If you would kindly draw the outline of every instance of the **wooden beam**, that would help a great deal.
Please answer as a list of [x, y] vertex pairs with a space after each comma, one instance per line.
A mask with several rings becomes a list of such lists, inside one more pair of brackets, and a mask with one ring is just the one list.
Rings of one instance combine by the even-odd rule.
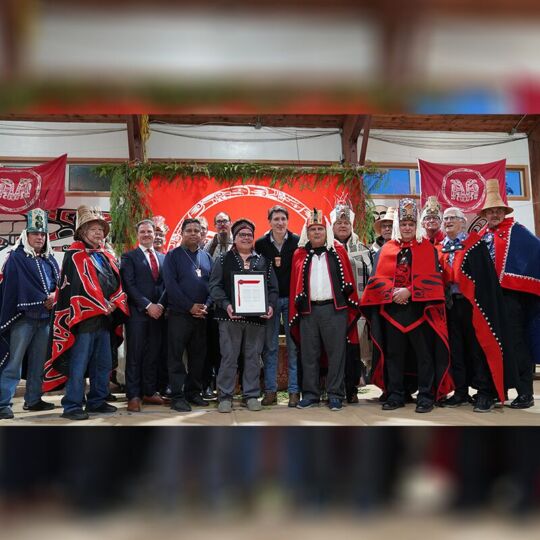
[[346, 115], [343, 122], [341, 137], [342, 148], [342, 152], [344, 163], [349, 165], [358, 163], [357, 141], [361, 130], [364, 124], [366, 116], [364, 115]]
[[540, 124], [538, 124], [534, 130], [529, 133], [528, 143], [529, 149], [530, 170], [531, 190], [531, 196], [533, 209], [535, 232], [536, 236], [540, 235]]
[[371, 115], [367, 115], [364, 124], [363, 129], [363, 133], [361, 149], [359, 161], [360, 166], [365, 164], [369, 136], [371, 123]]
[[145, 157], [144, 144], [141, 132], [141, 119], [139, 115], [130, 115], [127, 119], [128, 139], [129, 161], [138, 161], [143, 162]]
[[4, 0], [0, 5], [0, 20], [2, 40], [3, 71], [6, 78], [14, 78], [20, 73], [21, 67], [21, 40], [23, 39], [22, 32], [22, 21], [28, 6], [26, 0]]

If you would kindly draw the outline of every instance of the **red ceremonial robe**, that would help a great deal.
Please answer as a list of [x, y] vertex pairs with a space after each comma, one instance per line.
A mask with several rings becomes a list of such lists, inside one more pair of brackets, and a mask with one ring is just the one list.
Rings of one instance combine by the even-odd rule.
[[[357, 321], [360, 315], [359, 308], [359, 301], [352, 269], [348, 254], [342, 245], [336, 243], [327, 250], [327, 259], [333, 290], [334, 306], [336, 310], [347, 309], [348, 317], [347, 341], [354, 344], [358, 343]], [[298, 247], [294, 253], [292, 263], [289, 302], [289, 322], [291, 334], [296, 344], [300, 345], [300, 330], [299, 326], [300, 316], [311, 313], [311, 305], [309, 287], [309, 280], [311, 268], [310, 261], [314, 254], [313, 250], [309, 250], [304, 247]], [[336, 287], [340, 293], [336, 295]]]
[[[52, 353], [51, 357], [44, 366], [45, 371], [43, 387], [44, 392], [50, 391], [64, 384], [69, 373], [69, 354], [65, 355], [75, 342], [75, 336], [72, 330], [75, 325], [92, 317], [108, 314], [107, 302], [101, 289], [96, 269], [84, 243], [76, 240], [68, 249], [65, 254], [60, 279], [60, 283], [56, 293], [56, 302], [53, 318]], [[118, 289], [113, 293], [108, 302], [114, 304], [124, 315], [129, 316], [129, 308], [127, 302], [127, 295], [122, 289], [119, 271], [115, 258], [107, 250], [98, 250], [106, 257], [118, 279]]]
[[[407, 332], [426, 322], [434, 332], [436, 337], [434, 349], [435, 361], [435, 394], [437, 400], [441, 399], [453, 390], [453, 382], [449, 371], [450, 361], [448, 334], [444, 301], [445, 299], [442, 275], [437, 265], [435, 248], [428, 240], [424, 239], [420, 243], [414, 240], [409, 244], [404, 244], [394, 240], [387, 241], [378, 254], [378, 260], [361, 299], [361, 309], [368, 322], [372, 339], [375, 346], [371, 381], [385, 392], [384, 367], [385, 358], [384, 351], [384, 342], [381, 317], [386, 319], [403, 332]], [[404, 328], [385, 311], [384, 306], [392, 303], [394, 286], [396, 275], [398, 254], [405, 247], [410, 247], [412, 254], [411, 281], [411, 302], [420, 302], [424, 304], [421, 316], [413, 323]]]

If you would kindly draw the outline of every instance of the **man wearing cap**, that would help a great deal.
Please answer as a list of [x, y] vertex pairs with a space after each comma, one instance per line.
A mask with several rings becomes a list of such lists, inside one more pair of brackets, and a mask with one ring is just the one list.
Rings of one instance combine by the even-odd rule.
[[[105, 238], [109, 232], [109, 225], [103, 218], [100, 209], [83, 205], [77, 209], [74, 240], [64, 255], [57, 299], [53, 316], [53, 332], [52, 355], [45, 365], [44, 387], [46, 391], [52, 390], [65, 383], [65, 394], [62, 400], [64, 411], [62, 417], [72, 420], [86, 420], [89, 413], [113, 413], [117, 408], [105, 402], [109, 392], [109, 378], [112, 367], [110, 332], [118, 328], [129, 314], [127, 296], [122, 288], [118, 266], [114, 256], [103, 248]], [[85, 379], [88, 374], [90, 381], [90, 390], [85, 398]]]
[[299, 400], [299, 391], [297, 365], [297, 353], [295, 344], [290, 335], [288, 310], [291, 268], [293, 255], [300, 237], [287, 229], [289, 215], [286, 207], [275, 205], [268, 210], [268, 219], [271, 230], [255, 242], [255, 251], [261, 254], [272, 263], [279, 285], [279, 297], [273, 317], [267, 322], [266, 329], [265, 346], [263, 350], [265, 393], [262, 402], [262, 406], [267, 406], [277, 404], [277, 384], [279, 337], [280, 324], [282, 316], [286, 336], [287, 350], [289, 407], [296, 407]]
[[[201, 396], [203, 371], [206, 354], [208, 306], [211, 302], [209, 291], [209, 281], [212, 265], [212, 261], [208, 253], [200, 249], [201, 229], [200, 222], [195, 218], [187, 218], [181, 224], [182, 244], [168, 253], [165, 259], [163, 271], [169, 306], [168, 333], [168, 358], [169, 380], [171, 388], [171, 409], [181, 413], [191, 411], [191, 404], [202, 407], [209, 405]], [[187, 352], [187, 370], [184, 361], [184, 352]]]
[[[343, 246], [334, 242], [333, 232], [329, 224], [325, 224], [321, 210], [313, 209], [303, 228], [298, 248], [294, 253], [291, 276], [291, 290], [289, 310], [291, 333], [296, 342], [300, 345], [300, 353], [302, 368], [302, 398], [296, 407], [302, 409], [320, 405], [320, 369], [322, 361], [326, 361], [328, 366], [326, 385], [329, 410], [336, 411], [342, 410], [342, 402], [345, 397], [344, 382], [347, 343], [358, 344], [357, 320], [359, 316], [359, 306], [355, 280], [349, 258]], [[327, 358], [323, 359], [323, 347]]]
[[392, 230], [395, 212], [395, 209], [392, 207], [388, 207], [384, 215], [374, 222], [374, 229], [377, 236], [374, 242], [371, 247], [372, 251], [375, 252], [379, 251], [384, 244], [391, 239], [392, 235]]
[[[232, 413], [232, 403], [235, 386], [239, 353], [243, 353], [244, 365], [242, 379], [243, 405], [251, 411], [260, 411], [262, 406], [258, 399], [260, 392], [260, 357], [264, 345], [266, 321], [273, 316], [279, 295], [278, 282], [270, 261], [254, 251], [254, 237], [255, 225], [249, 219], [241, 218], [232, 224], [233, 248], [220, 256], [214, 265], [210, 279], [210, 293], [215, 304], [215, 316], [219, 324], [221, 362], [217, 378], [218, 398], [218, 411], [222, 413]], [[233, 275], [238, 272], [264, 272], [268, 297], [268, 311], [262, 316], [237, 316], [233, 308]]]
[[449, 367], [448, 339], [444, 306], [444, 287], [436, 250], [430, 242], [422, 237], [418, 223], [416, 202], [409, 198], [400, 200], [394, 228], [395, 235], [376, 255], [373, 272], [361, 300], [362, 311], [369, 323], [374, 347], [374, 355], [371, 380], [388, 395], [382, 407], [386, 412], [405, 406], [405, 389], [412, 386], [406, 379], [406, 373], [416, 372], [418, 392], [416, 412], [427, 413], [433, 409], [434, 402], [446, 396], [453, 388]]
[[[360, 299], [372, 271], [373, 257], [371, 250], [360, 241], [358, 235], [352, 231], [355, 215], [349, 203], [339, 202], [330, 213], [330, 218], [335, 239], [344, 247], [348, 254], [355, 278], [357, 291]], [[345, 372], [345, 384], [347, 403], [358, 403], [358, 386], [363, 376], [363, 362], [370, 363], [372, 354], [372, 349], [369, 341], [365, 318], [361, 317], [358, 322], [359, 345], [348, 344]]]
[[508, 380], [506, 387], [515, 386], [519, 396], [510, 403], [511, 408], [525, 409], [534, 405], [533, 388], [533, 373], [535, 363], [540, 363], [540, 350], [532, 350], [528, 342], [528, 327], [537, 325], [540, 317], [540, 240], [524, 227], [509, 216], [514, 210], [504, 203], [499, 191], [498, 179], [489, 179], [486, 186], [486, 200], [480, 214], [488, 222], [479, 233], [487, 246], [497, 274], [503, 293], [508, 322], [508, 345], [512, 353], [509, 359], [513, 359], [514, 369], [514, 381]]
[[48, 219], [47, 212], [38, 208], [30, 211], [27, 215], [27, 226], [17, 241], [14, 250], [9, 254], [2, 272], [3, 278], [0, 287], [0, 419], [13, 419], [12, 402], [18, 384], [21, 378], [23, 359], [27, 356], [27, 368], [24, 410], [39, 411], [54, 409], [54, 404], [42, 401], [42, 381], [43, 369], [47, 356], [51, 312], [60, 275], [58, 265], [53, 256], [48, 233]]
[[164, 216], [158, 215], [152, 217], [152, 221], [154, 225], [154, 239], [153, 246], [155, 250], [159, 253], [166, 254], [166, 248], [165, 244], [166, 240], [166, 235], [170, 229], [166, 224]]
[[165, 405], [165, 400], [158, 394], [158, 375], [160, 355], [162, 348], [164, 311], [166, 306], [166, 296], [162, 273], [165, 256], [154, 249], [155, 227], [153, 220], [144, 219], [135, 226], [139, 244], [137, 248], [122, 255], [120, 271], [124, 289], [128, 297], [130, 316], [126, 323], [126, 396], [128, 400], [127, 411], [132, 412], [140, 412], [142, 403], [157, 405]]
[[441, 228], [442, 223], [441, 208], [436, 196], [429, 196], [421, 215], [421, 224], [425, 232], [425, 236], [432, 244], [437, 245], [445, 238], [445, 235]]
[[504, 309], [502, 292], [485, 244], [476, 233], [467, 234], [465, 230], [466, 220], [464, 213], [459, 208], [451, 207], [444, 210], [443, 219], [446, 236], [437, 247], [442, 268], [446, 294], [446, 304], [451, 357], [451, 371], [455, 386], [454, 395], [442, 403], [445, 407], [457, 407], [470, 402], [469, 387], [475, 387], [478, 391], [473, 412], [488, 412], [493, 408], [495, 397], [504, 402], [503, 322], [501, 318]]

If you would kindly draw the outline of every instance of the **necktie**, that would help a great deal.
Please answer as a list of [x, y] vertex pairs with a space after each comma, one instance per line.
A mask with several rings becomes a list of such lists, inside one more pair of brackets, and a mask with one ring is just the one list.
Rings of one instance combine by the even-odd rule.
[[156, 258], [156, 257], [151, 249], [147, 249], [149, 256], [150, 263], [152, 275], [154, 281], [157, 281], [159, 276], [159, 272], [158, 265]]

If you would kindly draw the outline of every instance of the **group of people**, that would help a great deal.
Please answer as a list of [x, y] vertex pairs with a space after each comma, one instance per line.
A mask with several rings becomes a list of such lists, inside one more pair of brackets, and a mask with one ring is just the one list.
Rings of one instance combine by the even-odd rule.
[[[42, 399], [44, 392], [65, 386], [62, 417], [83, 421], [91, 414], [116, 412], [110, 401], [109, 384], [117, 347], [125, 327], [126, 360], [125, 379], [128, 412], [138, 413], [147, 405], [163, 405], [181, 413], [207, 405], [217, 395], [219, 413], [230, 413], [239, 384], [244, 407], [253, 412], [277, 404], [279, 335], [282, 327], [286, 337], [289, 407], [302, 409], [320, 405], [324, 393], [331, 411], [341, 411], [344, 402], [358, 403], [358, 387], [370, 381], [381, 389], [382, 410], [394, 410], [416, 400], [416, 413], [429, 413], [435, 405], [454, 407], [472, 403], [474, 412], [489, 412], [498, 401], [505, 402], [509, 388], [518, 390], [510, 408], [529, 408], [534, 404], [533, 379], [540, 320], [540, 240], [508, 215], [513, 211], [501, 198], [497, 180], [488, 180], [486, 201], [481, 212], [487, 223], [479, 232], [466, 233], [466, 218], [459, 208], [448, 208], [442, 213], [436, 198], [430, 198], [419, 217], [415, 200], [406, 198], [375, 222], [376, 241], [368, 248], [353, 231], [355, 215], [347, 201], [338, 202], [327, 220], [320, 210], [312, 209], [299, 236], [288, 229], [288, 209], [275, 205], [268, 210], [268, 231], [256, 240], [254, 223], [245, 217], [234, 221], [223, 211], [214, 216], [215, 236], [206, 242], [208, 223], [202, 218], [187, 218], [181, 225], [181, 245], [165, 253], [166, 224], [160, 215], [136, 224], [137, 247], [117, 259], [105, 240], [110, 228], [98, 209], [82, 206], [77, 211], [74, 241], [65, 253], [61, 271], [53, 257], [47, 233], [47, 213], [37, 208], [28, 213], [26, 227], [4, 266], [0, 295], [0, 420], [13, 418], [12, 403], [24, 364], [27, 382], [23, 409], [35, 411], [54, 409], [54, 405]], [[240, 313], [240, 283], [261, 283], [261, 308], [254, 313]]]

